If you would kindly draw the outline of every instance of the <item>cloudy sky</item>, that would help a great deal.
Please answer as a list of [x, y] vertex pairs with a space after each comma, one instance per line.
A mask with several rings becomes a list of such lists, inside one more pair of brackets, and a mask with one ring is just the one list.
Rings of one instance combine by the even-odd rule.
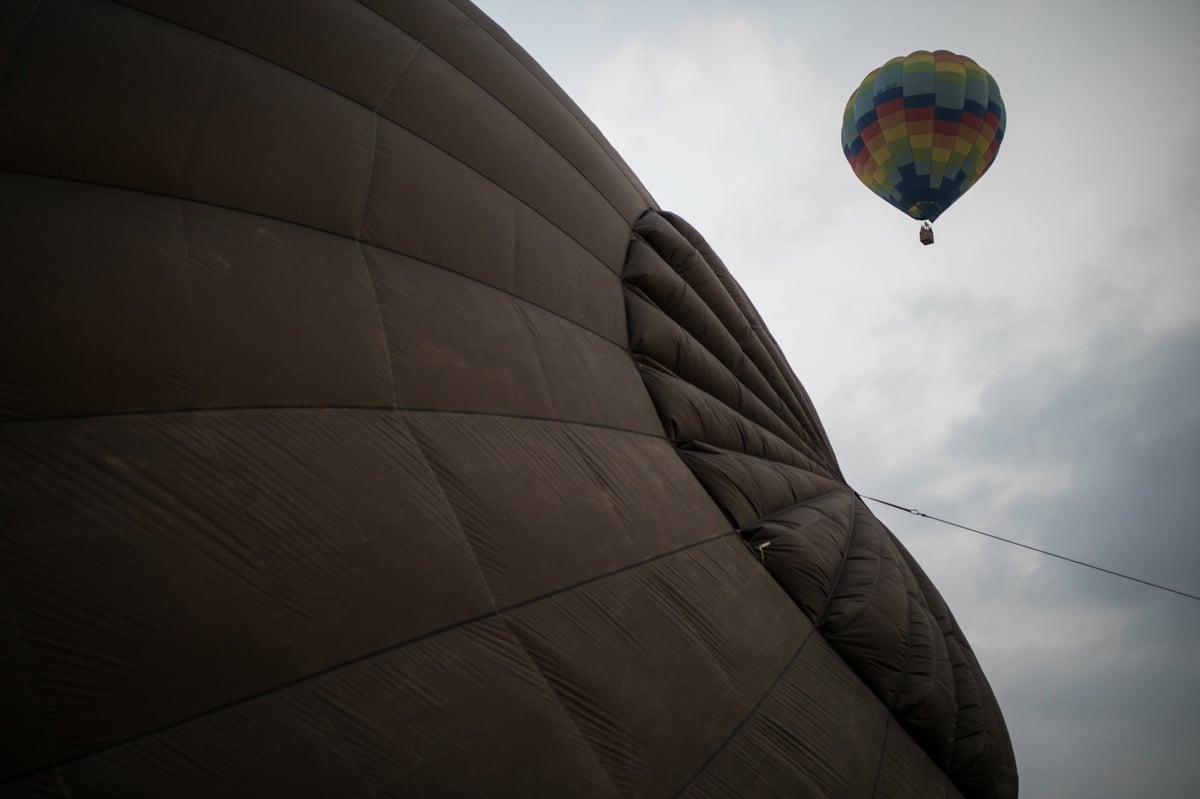
[[[849, 481], [860, 492], [1200, 595], [1200, 106], [1200, 4], [1196, 0], [955, 2], [716, 2], [701, 0], [478, 0], [559, 82], [617, 147], [662, 207], [686, 217], [713, 245], [754, 301], [817, 405]], [[1200, 602], [1141, 586], [882, 507], [875, 510], [916, 555], [948, 600], [971, 640], [1006, 713], [1026, 797], [1194, 797], [1200, 776]], [[1006, 138], [993, 169], [937, 223], [934, 247], [917, 243], [917, 224], [865, 190], [842, 157], [839, 135], [843, 105], [866, 73], [893, 56], [939, 47], [972, 56], [997, 79], [1009, 112]]]

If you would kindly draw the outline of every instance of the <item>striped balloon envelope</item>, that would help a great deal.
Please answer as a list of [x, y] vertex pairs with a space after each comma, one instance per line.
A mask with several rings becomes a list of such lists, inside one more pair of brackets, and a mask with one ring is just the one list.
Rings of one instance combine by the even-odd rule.
[[870, 190], [913, 218], [932, 222], [981, 177], [992, 164], [1004, 136], [1006, 113], [995, 79], [972, 59], [945, 50], [912, 52], [909, 56], [893, 58], [867, 75], [848, 100], [843, 117], [842, 142], [844, 153], [855, 174]]

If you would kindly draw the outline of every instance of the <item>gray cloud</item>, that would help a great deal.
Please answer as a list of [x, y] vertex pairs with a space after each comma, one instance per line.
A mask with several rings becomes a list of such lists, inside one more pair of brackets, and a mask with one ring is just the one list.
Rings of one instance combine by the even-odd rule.
[[[1200, 593], [1200, 341], [1200, 325], [1156, 336], [1109, 329], [1097, 333], [1082, 352], [1048, 359], [999, 376], [983, 390], [978, 413], [950, 430], [938, 469], [959, 469], [982, 475], [938, 510], [942, 515], [971, 525], [980, 515], [991, 519], [990, 531], [1194, 593]], [[1200, 669], [1200, 603], [1064, 563], [1016, 555], [1033, 569], [1017, 571], [1002, 544], [979, 543], [969, 568], [944, 581], [943, 590], [971, 598], [962, 610], [972, 617], [968, 628], [1004, 708], [1014, 739], [1024, 784], [1041, 796], [1183, 796], [1193, 789], [1200, 772], [1193, 753], [1200, 750], [1200, 691], [1194, 684]], [[1026, 468], [1066, 476], [1059, 487], [1005, 494], [1004, 475]], [[971, 533], [922, 530], [912, 533], [919, 556], [938, 561], [930, 549], [971, 546], [960, 539]], [[919, 478], [895, 489], [923, 494]]]
[[[1200, 326], [1150, 339], [1131, 340], [1127, 331], [1106, 331], [1096, 337], [1081, 356], [1047, 360], [992, 385], [984, 392], [979, 414], [954, 429], [946, 444], [946, 457], [1015, 468], [1029, 467], [1064, 472], [1069, 484], [1054, 493], [1033, 493], [1014, 498], [1004, 517], [1035, 531], [1035, 544], [1144, 575], [1200, 595], [1200, 402]], [[975, 492], [986, 494], [991, 486], [980, 485]], [[1080, 590], [1095, 584], [1080, 580]]]

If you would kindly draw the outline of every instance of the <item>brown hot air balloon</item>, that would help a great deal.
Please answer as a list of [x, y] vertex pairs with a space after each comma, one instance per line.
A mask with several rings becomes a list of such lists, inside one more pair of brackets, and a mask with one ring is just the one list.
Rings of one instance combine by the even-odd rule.
[[662, 210], [590, 122], [528, 55], [467, 0], [413, 1], [15, 0], [0, 15], [0, 796], [746, 796], [1015, 797], [1016, 774], [1002, 716], [966, 640], [922, 571], [847, 486], [809, 399], [733, 276], [688, 223]]

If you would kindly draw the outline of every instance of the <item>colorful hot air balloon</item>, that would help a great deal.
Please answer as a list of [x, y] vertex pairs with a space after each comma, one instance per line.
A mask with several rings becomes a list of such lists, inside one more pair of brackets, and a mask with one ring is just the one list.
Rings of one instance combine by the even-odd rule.
[[849, 98], [843, 115], [842, 142], [844, 153], [857, 177], [873, 192], [913, 218], [927, 222], [922, 229], [922, 242], [933, 243], [929, 226], [989, 169], [1003, 139], [1006, 122], [1005, 108], [995, 79], [971, 59], [946, 50], [913, 52], [906, 57], [893, 58], [867, 76]]

